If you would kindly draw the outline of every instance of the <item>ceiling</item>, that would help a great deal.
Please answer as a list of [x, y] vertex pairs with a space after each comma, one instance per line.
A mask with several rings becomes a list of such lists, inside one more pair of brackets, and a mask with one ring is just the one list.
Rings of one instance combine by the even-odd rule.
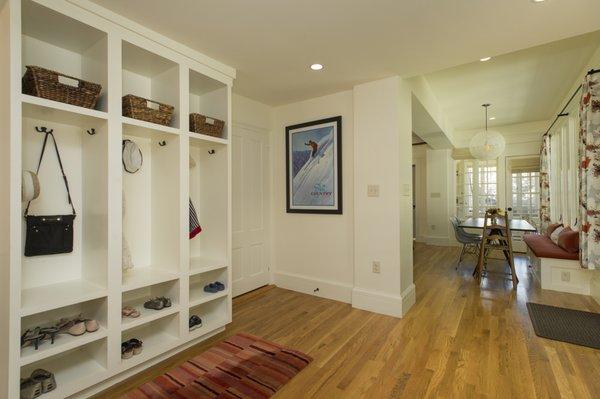
[[595, 51], [600, 45], [600, 31], [593, 33], [579, 36], [496, 57], [486, 62], [478, 61], [425, 75], [444, 113], [455, 130], [462, 130], [483, 128], [485, 123], [483, 103], [491, 103], [488, 116], [496, 118], [488, 122], [491, 127], [551, 119], [559, 108]]
[[[566, 38], [600, 29], [600, 0], [550, 0], [536, 4], [529, 0], [304, 0], [169, 0], [91, 0], [101, 5], [237, 69], [238, 73], [234, 88], [236, 92], [271, 105], [279, 105], [349, 89], [355, 84], [397, 74], [405, 78], [471, 62], [487, 55], [494, 56]], [[309, 71], [308, 65], [316, 62], [324, 64], [325, 70], [318, 72]]]

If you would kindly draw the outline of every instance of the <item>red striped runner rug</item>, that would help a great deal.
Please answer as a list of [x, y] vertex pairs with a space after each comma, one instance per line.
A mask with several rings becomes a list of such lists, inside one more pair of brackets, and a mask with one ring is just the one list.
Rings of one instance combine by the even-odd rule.
[[246, 333], [239, 333], [217, 344], [206, 351], [147, 383], [127, 393], [123, 398], [130, 399], [161, 399], [166, 398], [195, 399], [256, 399], [269, 398], [312, 361], [311, 357], [303, 353], [257, 337]]

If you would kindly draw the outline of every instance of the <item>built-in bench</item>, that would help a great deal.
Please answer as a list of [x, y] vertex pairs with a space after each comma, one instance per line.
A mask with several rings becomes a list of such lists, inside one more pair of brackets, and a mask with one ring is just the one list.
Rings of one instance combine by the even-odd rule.
[[586, 295], [590, 295], [590, 282], [592, 278], [592, 274], [590, 270], [581, 268], [578, 253], [569, 252], [554, 243], [550, 238], [545, 235], [535, 234], [529, 234], [524, 236], [524, 240], [528, 248], [528, 254], [530, 262], [531, 270], [536, 277], [540, 281], [542, 289], [552, 290]]

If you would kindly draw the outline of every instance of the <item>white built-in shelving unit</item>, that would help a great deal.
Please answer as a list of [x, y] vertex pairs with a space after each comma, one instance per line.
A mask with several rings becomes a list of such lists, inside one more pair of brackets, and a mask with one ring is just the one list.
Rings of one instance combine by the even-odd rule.
[[[0, 69], [2, 88], [0, 107], [8, 106], [0, 126], [10, 137], [10, 250], [6, 272], [8, 290], [1, 292], [8, 320], [8, 348], [0, 347], [0, 354], [8, 360], [8, 374], [0, 374], [0, 398], [19, 398], [19, 380], [40, 367], [55, 373], [58, 388], [42, 397], [46, 399], [91, 396], [104, 388], [224, 329], [231, 320], [231, 90], [235, 73], [233, 69], [121, 17], [86, 0], [7, 0], [0, 8], [0, 24], [3, 28], [0, 51], [9, 68]], [[43, 139], [36, 126], [54, 129], [76, 211], [73, 253], [31, 257], [23, 256], [25, 229], [20, 191], [21, 170], [35, 170]], [[96, 109], [88, 109], [23, 94], [20, 81], [27, 65], [40, 66], [103, 85]], [[70, 212], [54, 152], [47, 150], [40, 176], [42, 195], [31, 204], [30, 214], [65, 214]], [[20, 347], [20, 335], [27, 329], [55, 324], [60, 318], [81, 316], [98, 320], [100, 329], [80, 336], [58, 335], [54, 343], [43, 342], [38, 349]], [[174, 106], [174, 118], [168, 127], [122, 116], [121, 98], [130, 93]], [[189, 132], [188, 114], [195, 112], [226, 121], [222, 139]], [[133, 175], [122, 170], [121, 145], [123, 139], [133, 140], [143, 152], [143, 167]], [[136, 337], [144, 342], [144, 352], [129, 359], [121, 360], [121, 341]], [[188, 236], [190, 198], [195, 206], [203, 231], [191, 241]], [[142, 308], [147, 299], [161, 296], [170, 297], [173, 305], [157, 311]], [[122, 272], [122, 236], [127, 239], [135, 268]], [[225, 283], [225, 290], [207, 294], [202, 287], [217, 280]], [[122, 318], [122, 306], [133, 306], [141, 312], [139, 318]], [[191, 332], [187, 321], [193, 313], [201, 317], [204, 324]], [[196, 165], [190, 168], [190, 156]]]

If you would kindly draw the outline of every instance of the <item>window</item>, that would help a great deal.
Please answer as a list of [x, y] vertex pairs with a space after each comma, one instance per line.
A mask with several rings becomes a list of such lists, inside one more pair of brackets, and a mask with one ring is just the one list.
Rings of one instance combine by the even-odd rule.
[[512, 201], [513, 217], [526, 220], [535, 226], [539, 228], [539, 205], [540, 201], [539, 192], [539, 171], [532, 171], [528, 172], [512, 172]]
[[462, 219], [473, 216], [483, 216], [488, 208], [498, 207], [497, 180], [497, 164], [496, 160], [485, 161], [481, 160], [463, 160], [457, 162], [457, 196], [456, 200], [457, 208], [457, 216]]

